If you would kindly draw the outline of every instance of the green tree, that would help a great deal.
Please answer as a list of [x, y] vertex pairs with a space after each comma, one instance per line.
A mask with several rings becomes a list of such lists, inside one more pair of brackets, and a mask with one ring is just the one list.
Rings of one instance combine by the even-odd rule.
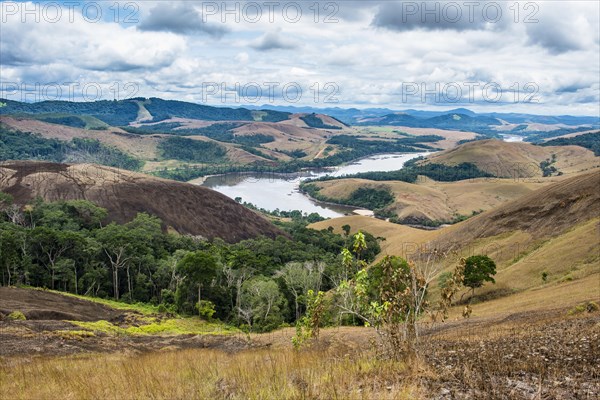
[[211, 300], [211, 289], [215, 286], [219, 268], [216, 258], [208, 252], [202, 251], [197, 251], [186, 254], [178, 263], [176, 267], [176, 272], [180, 277], [180, 283], [177, 288], [175, 298], [177, 307], [182, 311], [190, 312], [197, 308], [196, 306], [201, 300]]
[[248, 325], [251, 330], [255, 328], [261, 331], [264, 331], [276, 328], [283, 322], [283, 311], [286, 305], [285, 299], [275, 281], [263, 276], [258, 276], [247, 281], [242, 285], [241, 304], [239, 311], [241, 317]]
[[492, 259], [484, 255], [476, 255], [468, 257], [465, 261], [464, 276], [463, 284], [472, 289], [472, 294], [476, 288], [483, 286], [484, 282], [489, 282], [496, 283], [493, 277], [496, 273], [496, 264]]
[[318, 293], [321, 285], [322, 276], [325, 268], [323, 263], [306, 262], [302, 263], [298, 262], [290, 262], [285, 265], [276, 275], [284, 280], [287, 288], [294, 297], [295, 315], [295, 319], [300, 319], [300, 304], [306, 302], [308, 292], [312, 290]]

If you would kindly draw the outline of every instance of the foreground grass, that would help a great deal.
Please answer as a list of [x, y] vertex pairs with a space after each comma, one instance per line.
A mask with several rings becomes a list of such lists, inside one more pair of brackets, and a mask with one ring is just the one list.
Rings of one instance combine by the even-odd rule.
[[231, 354], [216, 350], [195, 350], [155, 353], [138, 356], [109, 355], [81, 358], [38, 359], [11, 367], [0, 367], [0, 399], [56, 399], [58, 394], [65, 399], [210, 399], [350, 399], [363, 399], [422, 398], [417, 387], [408, 383], [407, 378], [410, 374], [403, 363], [377, 360], [368, 353], [339, 356], [328, 351], [308, 350], [298, 352], [291, 349], [276, 351], [266, 349], [252, 350]]

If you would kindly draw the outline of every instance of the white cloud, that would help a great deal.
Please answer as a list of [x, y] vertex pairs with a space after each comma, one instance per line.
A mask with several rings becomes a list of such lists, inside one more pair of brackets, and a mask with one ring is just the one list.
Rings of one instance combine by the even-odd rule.
[[[543, 103], [536, 105], [518, 103], [504, 105], [481, 102], [481, 93], [476, 97], [481, 103], [465, 104], [472, 108], [534, 109], [576, 114], [598, 110], [600, 67], [599, 63], [598, 2], [540, 2], [535, 24], [522, 24], [525, 10], [520, 9], [519, 21], [515, 24], [513, 12], [504, 7], [504, 20], [493, 26], [479, 18], [471, 24], [420, 24], [418, 20], [398, 25], [398, 10], [387, 2], [339, 3], [338, 23], [322, 23], [327, 10], [321, 9], [317, 23], [309, 7], [303, 8], [303, 18], [297, 23], [285, 22], [277, 12], [273, 23], [264, 18], [254, 24], [242, 20], [238, 23], [218, 24], [218, 15], [212, 16], [207, 26], [200, 23], [200, 3], [190, 2], [174, 4], [156, 3], [141, 3], [139, 26], [106, 21], [90, 24], [77, 14], [74, 22], [45, 23], [21, 22], [18, 15], [2, 23], [0, 43], [2, 79], [23, 82], [48, 82], [66, 80], [113, 82], [139, 82], [139, 95], [200, 100], [202, 87], [206, 82], [224, 82], [229, 86], [254, 82], [299, 82], [305, 92], [302, 103], [319, 107], [332, 106], [429, 107], [418, 99], [410, 103], [402, 100], [402, 83], [414, 82], [431, 87], [456, 82], [497, 83], [504, 89], [535, 82]], [[309, 87], [317, 83], [322, 87], [326, 82], [335, 82], [339, 87], [340, 104], [315, 103]]]

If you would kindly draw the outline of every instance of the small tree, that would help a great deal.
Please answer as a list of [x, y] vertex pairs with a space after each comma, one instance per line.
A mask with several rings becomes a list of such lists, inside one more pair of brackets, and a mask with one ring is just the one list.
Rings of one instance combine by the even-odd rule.
[[[379, 263], [369, 268], [360, 256], [365, 249], [361, 233], [355, 235], [354, 252], [357, 256], [356, 261], [361, 268], [352, 279], [341, 282], [336, 291], [340, 313], [351, 315], [363, 321], [366, 326], [374, 327], [380, 338], [385, 355], [394, 358], [418, 356], [419, 336], [418, 317], [431, 310], [427, 298], [428, 288], [441, 271], [442, 266], [441, 259], [445, 258], [447, 254], [434, 251], [409, 262], [398, 257], [387, 256]], [[441, 313], [443, 317], [447, 315], [447, 310], [463, 279], [464, 260], [460, 261], [447, 280], [437, 313]], [[343, 264], [352, 264], [352, 254], [345, 248], [342, 252]]]
[[483, 286], [484, 282], [489, 282], [496, 283], [492, 276], [496, 274], [496, 266], [494, 261], [487, 256], [483, 255], [475, 255], [467, 258], [465, 261], [463, 284], [472, 289], [472, 294], [474, 294], [474, 289]]
[[320, 291], [315, 294], [314, 290], [309, 290], [307, 296], [307, 307], [306, 314], [296, 322], [296, 334], [292, 339], [292, 343], [297, 350], [305, 341], [309, 339], [318, 339], [320, 326], [325, 309], [324, 298], [324, 293]]

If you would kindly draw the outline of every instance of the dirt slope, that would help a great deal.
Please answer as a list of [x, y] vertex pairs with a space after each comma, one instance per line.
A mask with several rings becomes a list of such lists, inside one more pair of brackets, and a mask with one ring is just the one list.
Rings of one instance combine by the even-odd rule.
[[111, 320], [124, 314], [124, 312], [109, 307], [104, 305], [42, 290], [37, 290], [6, 287], [0, 287], [0, 312], [6, 315], [14, 311], [22, 311], [28, 320], [69, 320], [88, 321]]
[[200, 235], [206, 238], [219, 237], [230, 243], [262, 235], [273, 237], [283, 233], [261, 216], [219, 193], [204, 187], [161, 179], [108, 167], [86, 164], [77, 164], [73, 165], [42, 162], [20, 161], [0, 163], [0, 190], [13, 195], [17, 204], [24, 204], [38, 196], [48, 201], [78, 199], [89, 200], [108, 210], [110, 220], [122, 223], [132, 220], [139, 212], [145, 212], [158, 217], [163, 221], [165, 228], [169, 227], [182, 234]]

